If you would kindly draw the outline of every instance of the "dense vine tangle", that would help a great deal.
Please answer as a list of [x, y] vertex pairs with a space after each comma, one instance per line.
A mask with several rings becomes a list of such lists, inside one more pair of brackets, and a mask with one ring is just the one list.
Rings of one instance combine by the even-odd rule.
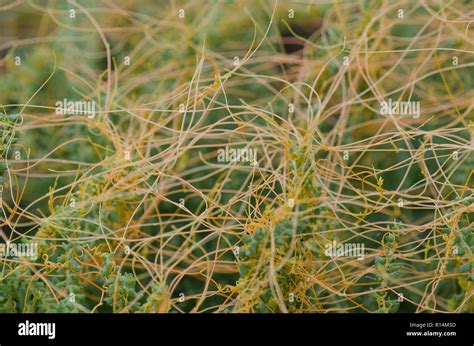
[[469, 1], [270, 1], [240, 1], [100, 2], [88, 1], [46, 2], [27, 0], [0, 6], [0, 47], [2, 134], [2, 243], [37, 244], [37, 256], [2, 256], [0, 264], [0, 312], [473, 312], [473, 127], [474, 90], [473, 7]]

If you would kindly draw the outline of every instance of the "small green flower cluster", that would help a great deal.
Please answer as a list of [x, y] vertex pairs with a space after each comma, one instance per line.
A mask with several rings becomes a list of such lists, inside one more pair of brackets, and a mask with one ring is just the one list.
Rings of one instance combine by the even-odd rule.
[[122, 312], [128, 312], [139, 309], [140, 304], [137, 302], [132, 302], [137, 298], [136, 281], [135, 277], [130, 273], [121, 274], [118, 267], [117, 267], [114, 274], [110, 275], [106, 282], [107, 288], [105, 302], [112, 306], [113, 311]]
[[403, 277], [403, 273], [400, 271], [402, 267], [401, 265], [393, 263], [395, 259], [394, 255], [397, 247], [397, 242], [400, 236], [399, 230], [395, 227], [393, 230], [389, 229], [389, 232], [385, 233], [382, 242], [385, 254], [384, 256], [376, 256], [374, 262], [375, 268], [377, 272], [376, 279], [379, 283], [378, 289], [373, 292], [373, 296], [375, 297], [378, 309], [375, 312], [389, 313], [393, 313], [398, 311], [400, 304], [399, 299], [389, 299], [389, 294], [386, 289], [388, 287], [395, 281]]
[[2, 175], [4, 174], [8, 167], [7, 163], [3, 161], [8, 157], [10, 146], [18, 141], [18, 139], [15, 132], [14, 127], [19, 118], [19, 114], [10, 115], [0, 114], [0, 126], [1, 132], [0, 155], [1, 159], [0, 164], [0, 184], [3, 184], [3, 179]]
[[[299, 266], [306, 265], [305, 271], [311, 270], [310, 265], [301, 259], [311, 252], [301, 241], [305, 237], [312, 236], [308, 232], [306, 223], [301, 221], [293, 225], [293, 220], [285, 219], [275, 224], [272, 230], [260, 228], [251, 235], [245, 235], [242, 239], [243, 245], [240, 252], [240, 264], [239, 269], [241, 282], [254, 282], [258, 287], [255, 292], [251, 293], [250, 301], [251, 311], [260, 313], [277, 312], [282, 311], [267, 281], [269, 268], [269, 261], [274, 260], [274, 266], [279, 268], [276, 273], [276, 281], [281, 292], [280, 300], [283, 296], [285, 304], [289, 310], [296, 309], [296, 301], [298, 296], [296, 292], [301, 292], [300, 286], [304, 280], [299, 273]], [[272, 250], [272, 237], [274, 241], [275, 250]], [[288, 254], [292, 254], [289, 258], [285, 258]], [[295, 239], [292, 238], [295, 231]]]
[[[269, 239], [270, 232], [266, 229], [259, 229], [254, 232], [252, 236], [246, 235], [243, 236], [242, 241], [244, 245], [241, 247], [240, 256], [241, 261], [240, 268], [240, 273], [242, 277], [248, 274], [249, 268], [245, 263], [247, 261], [253, 258], [258, 258], [263, 250], [264, 248], [271, 252], [271, 243]], [[276, 224], [273, 231], [276, 246], [282, 246], [289, 243], [291, 241], [292, 233], [292, 223], [286, 219], [281, 222]]]

